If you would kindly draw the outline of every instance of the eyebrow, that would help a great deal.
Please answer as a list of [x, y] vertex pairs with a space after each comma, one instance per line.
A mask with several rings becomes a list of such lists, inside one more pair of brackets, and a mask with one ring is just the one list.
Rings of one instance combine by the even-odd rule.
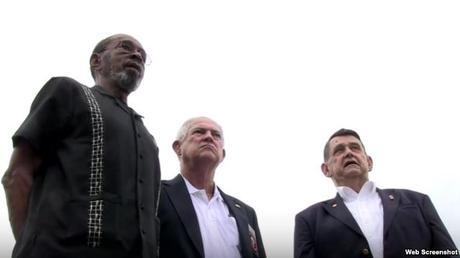
[[338, 149], [346, 147], [345, 146], [345, 144], [341, 143], [336, 145], [332, 148], [332, 151], [334, 151]]
[[123, 43], [127, 43], [131, 45], [135, 48], [139, 50], [140, 51], [142, 56], [145, 58], [147, 55], [147, 54], [144, 48], [141, 46], [137, 44], [133, 41], [128, 39], [122, 39], [124, 40], [120, 40], [118, 44]]
[[192, 126], [191, 131], [198, 130], [206, 130], [206, 131], [208, 130], [212, 132], [216, 132], [220, 133], [222, 132], [218, 129], [209, 128], [198, 126], [197, 127], [193, 127]]
[[336, 145], [332, 148], [332, 152], [333, 151], [340, 148], [344, 148], [346, 146], [357, 146], [361, 148], [362, 149], [361, 143], [360, 145], [358, 142], [351, 142], [349, 143], [341, 143]]

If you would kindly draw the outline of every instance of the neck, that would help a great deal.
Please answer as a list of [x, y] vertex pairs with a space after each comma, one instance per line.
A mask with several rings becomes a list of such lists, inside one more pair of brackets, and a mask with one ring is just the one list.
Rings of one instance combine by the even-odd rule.
[[200, 189], [204, 189], [206, 192], [209, 199], [211, 199], [214, 194], [214, 181], [215, 167], [205, 166], [197, 166], [191, 167], [181, 163], [181, 173], [195, 188]]
[[127, 103], [127, 100], [129, 93], [123, 90], [122, 89], [122, 88], [116, 85], [115, 84], [113, 81], [110, 81], [105, 78], [100, 78], [100, 79], [96, 81], [96, 83], [106, 90], [109, 94], [125, 103]]
[[352, 189], [357, 193], [359, 193], [361, 190], [363, 186], [368, 180], [367, 178], [365, 179], [363, 179], [359, 178], [361, 179], [348, 180], [341, 182], [335, 182], [336, 186], [346, 186]]

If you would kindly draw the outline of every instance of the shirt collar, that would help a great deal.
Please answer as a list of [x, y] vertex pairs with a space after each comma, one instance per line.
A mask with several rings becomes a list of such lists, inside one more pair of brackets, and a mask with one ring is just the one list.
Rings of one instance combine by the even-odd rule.
[[125, 103], [119, 99], [113, 96], [103, 87], [99, 85], [95, 85], [94, 88], [97, 91], [101, 94], [113, 99], [117, 106], [118, 106], [128, 113], [132, 112], [136, 117], [143, 118], [143, 116], [139, 114], [133, 109], [131, 108]]
[[367, 181], [362, 187], [359, 193], [357, 193], [352, 189], [350, 187], [344, 186], [338, 186], [337, 189], [338, 194], [340, 195], [345, 202], [349, 202], [354, 201], [358, 199], [364, 198], [368, 198], [373, 195], [377, 193], [375, 184], [371, 181]]
[[[206, 193], [204, 189], [199, 189], [195, 187], [181, 174], [181, 175], [185, 182], [188, 192], [190, 195], [199, 196], [204, 196], [207, 200], [207, 196]], [[223, 200], [223, 199], [216, 185], [214, 183], [214, 194], [212, 198], [211, 199]]]

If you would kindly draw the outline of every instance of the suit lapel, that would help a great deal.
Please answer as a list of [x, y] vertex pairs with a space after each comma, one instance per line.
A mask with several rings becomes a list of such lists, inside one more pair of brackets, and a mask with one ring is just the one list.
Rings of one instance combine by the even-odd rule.
[[174, 179], [171, 180], [169, 185], [165, 188], [169, 196], [171, 201], [177, 212], [181, 221], [185, 228], [187, 233], [202, 257], [204, 257], [204, 252], [203, 248], [202, 239], [199, 226], [197, 216], [194, 209], [193, 204], [184, 181], [181, 175], [177, 175]]
[[231, 198], [224, 193], [219, 189], [221, 195], [228, 207], [231, 215], [233, 215], [236, 221], [239, 234], [240, 244], [241, 250], [241, 254], [243, 258], [248, 257], [252, 257], [251, 244], [249, 229], [249, 224], [247, 216], [242, 209], [242, 204], [237, 203]]
[[341, 197], [337, 194], [335, 198], [324, 203], [324, 207], [329, 214], [337, 219], [346, 225], [354, 231], [359, 234], [364, 236], [364, 235], [359, 227], [359, 226], [348, 209], [345, 205]]
[[383, 232], [385, 236], [399, 207], [399, 201], [400, 197], [395, 191], [391, 190], [385, 190], [377, 189], [378, 194], [379, 194], [382, 201], [383, 210], [384, 214], [384, 228]]

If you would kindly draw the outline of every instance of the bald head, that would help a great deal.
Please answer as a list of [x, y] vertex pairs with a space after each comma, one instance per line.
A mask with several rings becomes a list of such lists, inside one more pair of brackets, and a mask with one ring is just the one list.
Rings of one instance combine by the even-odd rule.
[[[100, 54], [105, 51], [110, 43], [115, 42], [113, 41], [119, 40], [123, 38], [128, 38], [136, 42], [141, 46], [141, 45], [138, 40], [131, 36], [127, 34], [115, 34], [101, 40], [94, 48], [90, 57], [90, 63], [91, 65], [91, 60], [94, 58], [95, 54]], [[95, 72], [93, 68], [94, 67], [90, 65], [90, 69], [93, 79], [95, 79]]]

